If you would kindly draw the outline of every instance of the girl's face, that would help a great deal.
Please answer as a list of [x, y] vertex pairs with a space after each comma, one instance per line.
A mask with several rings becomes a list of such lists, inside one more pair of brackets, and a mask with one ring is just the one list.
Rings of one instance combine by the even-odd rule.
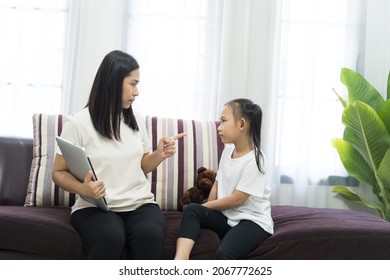
[[131, 71], [129, 75], [125, 77], [123, 81], [122, 98], [122, 108], [124, 109], [128, 109], [133, 103], [135, 99], [135, 97], [139, 95], [138, 89], [137, 86], [139, 82], [139, 78], [140, 74], [139, 69], [134, 69], [136, 70]]
[[218, 132], [221, 139], [224, 144], [230, 143], [234, 143], [237, 141], [241, 134], [240, 120], [236, 120], [233, 114], [233, 109], [229, 106], [225, 106], [222, 111], [221, 114], [221, 118], [220, 116], [221, 123], [218, 128]]

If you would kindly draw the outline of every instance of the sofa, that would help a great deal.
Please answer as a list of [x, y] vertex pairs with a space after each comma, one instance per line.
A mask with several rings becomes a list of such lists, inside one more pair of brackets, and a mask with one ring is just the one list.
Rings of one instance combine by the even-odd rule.
[[[32, 139], [24, 139], [12, 137], [0, 137], [0, 259], [15, 260], [25, 259], [44, 260], [52, 259], [69, 260], [80, 260], [86, 258], [86, 251], [83, 243], [78, 234], [70, 225], [70, 206], [75, 202], [75, 195], [58, 188], [51, 180], [51, 168], [55, 151], [55, 136], [60, 134], [67, 117], [62, 115], [34, 114], [33, 119], [34, 134]], [[374, 215], [350, 210], [332, 209], [282, 205], [272, 205], [275, 233], [243, 259], [295, 260], [390, 259], [390, 223]], [[186, 131], [187, 136], [178, 140], [176, 154], [162, 163], [157, 169], [148, 175], [153, 191], [166, 219], [167, 226], [161, 259], [174, 259], [176, 235], [182, 214], [180, 199], [183, 193], [194, 184], [197, 169], [201, 166], [217, 170], [223, 145], [217, 134], [218, 121], [202, 121], [174, 119], [146, 116], [145, 121], [154, 148], [157, 144], [158, 138]], [[213, 259], [220, 241], [217, 235], [210, 230], [202, 229], [191, 255], [191, 259]], [[124, 250], [124, 258], [131, 257]]]

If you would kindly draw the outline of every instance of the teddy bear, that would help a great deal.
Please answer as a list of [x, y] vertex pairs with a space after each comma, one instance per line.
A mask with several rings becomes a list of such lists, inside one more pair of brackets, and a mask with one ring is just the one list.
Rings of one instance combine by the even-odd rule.
[[198, 203], [200, 204], [206, 201], [208, 197], [215, 180], [216, 176], [216, 172], [203, 166], [197, 169], [197, 176], [195, 181], [195, 185], [187, 190], [183, 195], [181, 199], [181, 205], [183, 209], [190, 203]]

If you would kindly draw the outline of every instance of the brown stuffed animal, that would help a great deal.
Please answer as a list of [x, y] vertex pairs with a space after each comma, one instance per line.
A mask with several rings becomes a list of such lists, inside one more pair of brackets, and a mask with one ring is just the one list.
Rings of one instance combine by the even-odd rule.
[[210, 169], [204, 167], [200, 167], [197, 172], [198, 174], [196, 180], [195, 185], [187, 190], [183, 195], [181, 199], [181, 205], [184, 209], [189, 203], [198, 203], [200, 204], [207, 200], [211, 189], [214, 183], [216, 176], [216, 172]]

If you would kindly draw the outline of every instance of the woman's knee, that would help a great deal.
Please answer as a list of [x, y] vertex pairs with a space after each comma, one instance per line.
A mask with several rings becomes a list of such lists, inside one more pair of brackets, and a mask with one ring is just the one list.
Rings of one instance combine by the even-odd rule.
[[216, 252], [215, 259], [220, 260], [232, 260], [237, 259], [237, 256], [236, 256], [231, 252], [225, 248], [221, 246], [220, 245]]
[[134, 259], [160, 259], [165, 235], [165, 228], [158, 224], [154, 223], [151, 221], [145, 221], [137, 226], [137, 228], [132, 232], [131, 237], [128, 238], [128, 242], [127, 247], [129, 251]]
[[125, 234], [121, 232], [115, 231], [105, 230], [98, 232], [93, 240], [89, 240], [89, 254], [88, 259], [119, 259], [121, 256], [125, 247], [126, 242], [125, 239]]
[[159, 239], [163, 239], [164, 237], [165, 232], [165, 228], [162, 224], [157, 224], [151, 221], [146, 221], [144, 222], [139, 224], [134, 232], [135, 236], [135, 238], [148, 239], [152, 240]]
[[99, 240], [99, 242], [103, 242], [107, 244], [118, 245], [116, 246], [121, 246], [126, 243], [125, 242], [126, 238], [125, 233], [124, 231], [108, 229], [107, 229], [103, 231], [100, 231], [97, 237], [97, 240]]

